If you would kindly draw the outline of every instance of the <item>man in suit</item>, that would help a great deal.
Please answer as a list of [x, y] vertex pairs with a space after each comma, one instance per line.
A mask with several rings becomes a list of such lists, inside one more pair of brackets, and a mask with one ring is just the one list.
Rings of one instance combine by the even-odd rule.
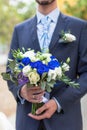
[[[42, 28], [41, 19], [45, 17], [50, 17], [51, 21], [48, 33], [49, 37], [46, 47], [49, 48], [50, 53], [52, 53], [61, 63], [61, 61], [65, 62], [68, 57], [70, 57], [70, 69], [68, 73], [67, 71], [67, 77], [68, 75], [71, 79], [80, 84], [80, 88], [74, 88], [66, 85], [61, 82], [58, 82], [56, 86], [55, 86], [50, 94], [50, 100], [46, 103], [40, 108], [36, 111], [36, 115], [33, 115], [29, 112], [31, 112], [31, 103], [38, 102], [42, 101], [42, 95], [44, 95], [44, 91], [39, 88], [41, 87], [33, 88], [27, 88], [27, 86], [26, 85], [22, 86], [16, 86], [10, 81], [8, 81], [8, 84], [9, 88], [13, 94], [17, 102], [17, 107], [16, 126], [16, 130], [82, 130], [82, 122], [81, 109], [80, 100], [82, 96], [86, 94], [87, 90], [87, 25], [86, 21], [72, 17], [67, 16], [62, 14], [57, 7], [57, 1], [55, 0], [35, 0], [38, 4], [38, 8], [36, 16], [23, 22], [23, 23], [16, 25], [16, 26], [14, 30], [11, 45], [11, 49], [15, 49], [24, 47], [25, 49], [30, 48], [35, 50], [35, 52], [40, 51], [42, 51], [43, 47], [43, 39], [41, 38]], [[61, 33], [63, 30], [65, 33], [69, 31], [76, 37], [76, 40], [71, 42], [69, 41], [65, 42], [65, 41], [60, 42], [61, 37]], [[9, 58], [12, 58], [11, 52], [9, 52]], [[78, 79], [77, 77], [78, 74]]]

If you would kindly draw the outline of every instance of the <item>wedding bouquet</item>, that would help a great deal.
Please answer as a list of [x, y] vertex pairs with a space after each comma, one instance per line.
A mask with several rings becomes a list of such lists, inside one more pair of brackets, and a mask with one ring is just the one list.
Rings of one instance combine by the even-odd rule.
[[[78, 87], [79, 85], [80, 84], [76, 83], [67, 77], [65, 74], [66, 71], [69, 71], [69, 66], [70, 58], [67, 58], [66, 62], [64, 63], [60, 63], [53, 55], [48, 52], [44, 53], [39, 52], [35, 53], [35, 51], [30, 49], [29, 48], [26, 52], [24, 48], [23, 48], [21, 52], [20, 49], [16, 50], [12, 50], [12, 53], [13, 59], [8, 59], [9, 63], [8, 64], [9, 69], [10, 67], [10, 72], [8, 73], [2, 73], [3, 79], [5, 80], [9, 80], [16, 84], [16, 85], [20, 85], [29, 84], [26, 86], [30, 87], [39, 86], [44, 90], [48, 92], [51, 92], [52, 89], [56, 83], [57, 80], [61, 81], [65, 83], [70, 86], [74, 87]], [[32, 103], [32, 113], [35, 114], [36, 110], [41, 104], [39, 103]]]

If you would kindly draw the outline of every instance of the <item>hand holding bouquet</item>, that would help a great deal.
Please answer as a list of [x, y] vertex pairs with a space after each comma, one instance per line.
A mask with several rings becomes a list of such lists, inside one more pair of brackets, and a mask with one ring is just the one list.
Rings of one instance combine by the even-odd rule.
[[[9, 59], [9, 63], [8, 66], [10, 69], [10, 73], [2, 73], [2, 75], [5, 80], [9, 80], [16, 84], [17, 85], [22, 85], [27, 84], [28, 87], [34, 87], [40, 86], [41, 88], [42, 89], [48, 92], [51, 92], [52, 89], [56, 83], [57, 80], [61, 81], [65, 83], [70, 86], [74, 87], [78, 87], [79, 85], [80, 84], [76, 83], [67, 77], [65, 74], [66, 71], [69, 71], [69, 65], [70, 59], [68, 58], [65, 63], [60, 64], [58, 60], [53, 56], [49, 53], [43, 53], [39, 52], [35, 53], [34, 50], [28, 49], [29, 50], [25, 52], [25, 50], [20, 51], [20, 49], [16, 50], [12, 50], [13, 59]], [[37, 109], [37, 108], [41, 106], [41, 103], [32, 103], [32, 114], [36, 114], [35, 113]]]

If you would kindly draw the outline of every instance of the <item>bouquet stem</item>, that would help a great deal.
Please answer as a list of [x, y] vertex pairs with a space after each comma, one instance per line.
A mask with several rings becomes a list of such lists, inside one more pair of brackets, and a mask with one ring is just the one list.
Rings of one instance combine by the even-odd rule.
[[36, 110], [44, 105], [42, 104], [44, 103], [32, 103], [32, 107], [31, 112], [34, 116], [36, 114]]

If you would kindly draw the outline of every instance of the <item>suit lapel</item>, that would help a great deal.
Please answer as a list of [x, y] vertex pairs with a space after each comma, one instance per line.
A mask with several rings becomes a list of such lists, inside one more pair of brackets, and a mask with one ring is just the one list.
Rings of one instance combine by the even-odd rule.
[[[68, 20], [67, 22], [67, 17], [61, 13], [60, 13], [56, 27], [53, 34], [51, 42], [49, 46], [50, 51], [52, 48], [53, 50], [54, 45], [55, 47], [56, 41], [57, 43], [58, 44], [57, 40], [58, 42], [59, 40], [61, 31], [65, 31], [69, 22]], [[41, 51], [41, 50], [38, 39], [37, 32], [37, 26], [36, 28], [37, 22], [37, 17], [36, 16], [32, 19], [31, 30], [31, 37], [33, 49], [37, 52], [37, 51]]]
[[37, 29], [36, 24], [37, 26], [37, 20], [36, 16], [35, 16], [32, 21], [32, 25], [31, 28], [32, 28], [31, 32], [31, 36], [33, 48], [36, 52], [39, 51], [41, 51], [38, 39], [37, 34]]
[[67, 21], [67, 17], [60, 13], [56, 27], [53, 34], [51, 42], [49, 46], [50, 51], [52, 48], [53, 50], [53, 48], [58, 40], [59, 40], [61, 31], [65, 31], [66, 28], [68, 23]]

